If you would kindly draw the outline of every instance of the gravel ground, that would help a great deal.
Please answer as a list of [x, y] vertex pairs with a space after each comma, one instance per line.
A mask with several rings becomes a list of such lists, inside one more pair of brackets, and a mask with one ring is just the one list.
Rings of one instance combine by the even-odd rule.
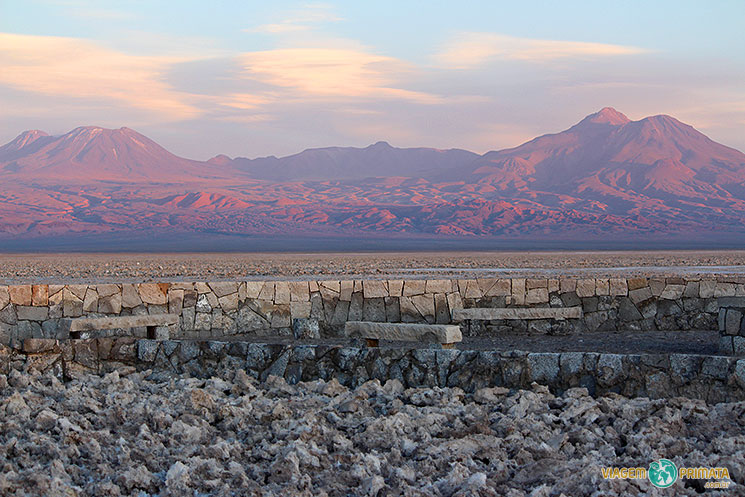
[[[644, 466], [661, 457], [673, 460], [679, 467], [726, 466], [734, 482], [727, 491], [707, 491], [707, 495], [743, 495], [742, 481], [745, 476], [745, 402], [709, 405], [682, 398], [662, 400], [630, 399], [615, 395], [592, 399], [584, 389], [571, 389], [558, 398], [536, 384], [531, 392], [489, 388], [467, 395], [459, 389], [403, 389], [400, 383], [372, 381], [350, 390], [331, 380], [289, 385], [274, 376], [259, 384], [241, 371], [225, 371], [220, 378], [159, 377], [149, 372], [82, 377], [64, 384], [51, 375], [38, 376], [14, 371], [7, 377], [0, 375], [0, 495], [64, 496], [81, 495], [214, 495], [321, 496], [325, 495], [490, 496], [574, 496], [657, 495], [648, 480], [602, 480], [601, 466]], [[704, 481], [676, 482], [673, 488], [658, 495], [698, 495]]]
[[606, 275], [626, 276], [703, 275], [745, 275], [745, 251], [656, 251], [628, 252], [454, 252], [412, 253], [240, 254], [236, 253], [210, 254], [0, 254], [0, 283], [60, 282], [106, 282], [195, 280], [202, 281], [249, 278], [260, 279], [300, 279], [304, 278], [337, 279], [367, 276], [403, 278], [503, 276], [521, 277], [535, 275], [558, 277]]

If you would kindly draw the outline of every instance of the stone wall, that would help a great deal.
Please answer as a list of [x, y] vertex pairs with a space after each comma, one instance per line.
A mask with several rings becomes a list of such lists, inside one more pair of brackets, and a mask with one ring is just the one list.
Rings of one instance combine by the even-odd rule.
[[720, 353], [733, 355], [745, 355], [745, 299], [736, 298], [724, 298], [720, 299], [720, 308], [718, 317], [719, 339], [719, 349]]
[[[74, 285], [37, 284], [0, 286], [0, 342], [18, 347], [28, 337], [65, 338], [58, 322], [62, 318], [169, 313], [180, 315], [180, 323], [171, 330], [171, 336], [177, 338], [205, 339], [236, 335], [338, 336], [347, 320], [402, 322], [450, 323], [452, 309], [478, 307], [583, 307], [583, 319], [562, 321], [538, 320], [513, 320], [465, 323], [465, 336], [494, 334], [506, 329], [556, 333], [604, 330], [658, 330], [717, 329], [717, 317], [721, 299], [738, 300], [745, 308], [745, 278], [696, 279], [670, 278], [514, 279], [401, 280], [256, 281]], [[144, 336], [144, 329], [126, 331], [135, 336]]]
[[679, 396], [702, 399], [710, 403], [745, 400], [745, 358], [675, 354], [652, 354], [624, 355], [587, 352], [542, 353], [423, 349], [363, 348], [317, 345], [290, 345], [216, 341], [167, 340], [159, 341], [126, 337], [79, 340], [26, 340], [22, 351], [0, 345], [0, 374], [9, 374], [11, 370], [49, 372], [69, 379], [81, 373], [105, 373], [117, 370], [120, 374], [149, 369], [156, 372], [188, 373], [195, 376], [208, 377], [222, 370], [244, 369], [250, 374], [263, 380], [272, 375], [283, 377], [290, 383], [335, 378], [347, 386], [355, 386], [371, 379], [397, 379], [408, 387], [459, 387], [470, 393], [481, 387], [529, 388], [532, 382], [548, 386], [555, 394], [576, 386], [586, 387], [593, 396], [613, 391], [631, 397], [665, 398]]

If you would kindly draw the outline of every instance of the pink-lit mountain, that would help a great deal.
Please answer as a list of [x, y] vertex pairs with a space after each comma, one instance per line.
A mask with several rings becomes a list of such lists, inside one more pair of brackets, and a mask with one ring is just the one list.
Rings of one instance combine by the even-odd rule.
[[124, 181], [183, 182], [222, 178], [231, 178], [232, 174], [223, 174], [219, 168], [206, 166], [201, 162], [189, 160], [176, 156], [145, 136], [129, 128], [109, 129], [91, 126], [77, 128], [61, 136], [51, 136], [40, 130], [26, 131], [9, 143], [0, 148], [0, 168], [7, 177], [20, 180], [51, 179], [65, 181]]
[[254, 159], [237, 158], [230, 162], [213, 158], [212, 163], [231, 164], [243, 171], [252, 178], [276, 181], [298, 181], [336, 179], [341, 180], [363, 179], [374, 176], [428, 177], [440, 172], [448, 171], [462, 164], [467, 164], [479, 158], [479, 154], [459, 149], [443, 150], [428, 148], [395, 148], [382, 141], [364, 148], [344, 147], [331, 147], [306, 150], [300, 153], [282, 158], [270, 157]]
[[745, 238], [745, 154], [715, 142], [693, 128], [669, 116], [653, 116], [633, 122], [613, 108], [604, 108], [563, 132], [541, 136], [515, 148], [478, 155], [462, 150], [402, 149], [380, 142], [365, 148], [316, 148], [283, 158], [235, 159], [220, 155], [204, 163], [177, 157], [142, 135], [128, 129], [79, 128], [58, 137], [39, 131], [27, 131], [0, 148], [0, 172], [8, 186], [0, 194], [0, 240], [78, 235], [124, 234], [134, 236], [222, 234], [305, 237], [310, 236], [380, 237], [398, 234], [413, 237], [472, 237], [594, 239], [650, 239], [665, 235], [724, 241]]
[[[488, 153], [473, 163], [465, 176], [459, 171], [452, 176], [468, 182], [492, 186], [502, 191], [536, 189], [580, 197], [609, 197], [605, 200], [651, 197], [706, 199], [715, 196], [739, 195], [739, 187], [745, 179], [745, 155], [736, 150], [714, 142], [692, 127], [666, 115], [653, 116], [637, 121], [630, 121], [622, 114], [611, 108], [604, 108], [598, 113], [588, 116], [576, 125], [561, 133], [541, 136], [516, 148]], [[734, 187], [733, 191], [727, 190], [727, 186]]]

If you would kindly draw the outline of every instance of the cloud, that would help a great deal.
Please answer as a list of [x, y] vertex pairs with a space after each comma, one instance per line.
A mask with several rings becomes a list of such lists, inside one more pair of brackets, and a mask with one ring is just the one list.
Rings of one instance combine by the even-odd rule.
[[332, 98], [359, 97], [404, 99], [424, 104], [438, 103], [442, 100], [435, 95], [396, 87], [393, 76], [410, 70], [409, 65], [398, 59], [370, 53], [364, 50], [349, 48], [290, 48], [244, 53], [239, 58], [244, 68], [243, 77], [255, 79], [273, 86], [294, 90], [296, 96], [310, 96]]
[[311, 30], [313, 25], [342, 21], [344, 19], [332, 13], [332, 6], [320, 3], [309, 4], [298, 10], [294, 11], [286, 18], [274, 23], [270, 23], [244, 30], [247, 32], [260, 32], [272, 34], [281, 34]]
[[274, 120], [277, 118], [273, 115], [267, 114], [242, 114], [240, 115], [232, 115], [222, 116], [215, 119], [227, 122], [232, 122], [246, 124], [250, 124], [264, 122]]
[[215, 99], [219, 105], [241, 110], [248, 110], [257, 108], [261, 106], [277, 100], [267, 95], [260, 95], [240, 93], [232, 93]]
[[274, 34], [278, 34], [298, 31], [302, 31], [308, 29], [306, 25], [298, 24], [291, 22], [281, 22], [279, 23], [273, 23], [262, 25], [252, 29], [248, 29], [244, 31], [251, 32], [260, 32]]
[[325, 24], [344, 20], [333, 12], [333, 6], [322, 3], [312, 3], [288, 14], [282, 20], [244, 31], [270, 33], [278, 44], [274, 49], [243, 53], [238, 58], [243, 78], [271, 86], [274, 93], [285, 101], [311, 99], [356, 101], [368, 101], [373, 99], [402, 100], [428, 105], [441, 103], [443, 98], [435, 94], [403, 88], [401, 82], [413, 73], [421, 71], [420, 68], [394, 57], [379, 54], [355, 40], [330, 35], [319, 28]]
[[174, 57], [144, 56], [128, 55], [99, 45], [87, 40], [73, 38], [0, 33], [0, 84], [24, 91], [59, 97], [71, 97], [80, 99], [113, 101], [124, 105], [146, 110], [168, 120], [190, 119], [200, 114], [200, 110], [192, 103], [190, 95], [178, 92], [163, 80], [164, 73], [172, 65], [189, 59]]
[[570, 58], [590, 58], [637, 54], [647, 52], [637, 47], [599, 43], [534, 39], [514, 37], [495, 33], [462, 33], [454, 40], [450, 42], [446, 48], [435, 55], [436, 62], [449, 68], [472, 68], [493, 60], [513, 60], [535, 62], [544, 62], [557, 59]]

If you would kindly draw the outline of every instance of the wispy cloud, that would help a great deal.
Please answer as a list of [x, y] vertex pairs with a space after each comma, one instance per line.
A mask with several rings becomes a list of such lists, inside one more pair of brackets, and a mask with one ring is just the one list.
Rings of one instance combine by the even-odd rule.
[[404, 62], [395, 58], [371, 53], [360, 49], [346, 48], [291, 48], [245, 53], [239, 57], [244, 68], [243, 77], [255, 79], [267, 84], [282, 88], [295, 90], [296, 96], [325, 97], [329, 98], [364, 97], [403, 99], [428, 104], [440, 102], [440, 98], [436, 95], [400, 88], [394, 83], [395, 75], [408, 71], [410, 67]]
[[217, 120], [228, 122], [232, 122], [244, 124], [251, 124], [264, 122], [274, 120], [275, 116], [268, 114], [241, 114], [237, 115], [229, 115], [218, 117]]
[[309, 30], [318, 25], [328, 23], [342, 21], [343, 19], [335, 14], [331, 5], [320, 3], [315, 3], [306, 5], [302, 8], [292, 12], [285, 18], [273, 23], [264, 24], [253, 28], [246, 29], [247, 32], [261, 32], [273, 34], [282, 34]]
[[241, 93], [232, 93], [215, 99], [219, 105], [240, 110], [246, 110], [255, 109], [263, 105], [276, 101], [276, 97], [268, 95], [261, 95]]
[[445, 48], [435, 55], [435, 59], [438, 64], [451, 68], [468, 68], [475, 67], [493, 60], [513, 60], [535, 62], [543, 62], [557, 59], [572, 58], [589, 58], [628, 55], [644, 53], [644, 49], [631, 46], [573, 41], [547, 40], [514, 37], [495, 33], [462, 33], [445, 45]]
[[357, 101], [373, 99], [402, 100], [424, 104], [437, 104], [444, 100], [438, 95], [404, 88], [402, 82], [412, 73], [421, 69], [403, 60], [379, 53], [355, 40], [330, 35], [322, 29], [325, 25], [344, 20], [336, 14], [332, 5], [321, 3], [311, 3], [288, 13], [279, 21], [245, 30], [271, 34], [276, 44], [274, 49], [242, 53], [238, 58], [243, 70], [241, 74], [243, 78], [271, 86], [274, 93], [281, 95], [282, 101], [314, 99]]
[[25, 91], [60, 97], [70, 97], [88, 100], [106, 100], [108, 106], [117, 101], [123, 105], [144, 109], [165, 118], [174, 120], [192, 118], [200, 113], [199, 109], [191, 103], [189, 95], [178, 92], [163, 80], [163, 75], [172, 64], [185, 61], [185, 58], [129, 55], [102, 46], [87, 40], [71, 38], [0, 33], [0, 84]]

